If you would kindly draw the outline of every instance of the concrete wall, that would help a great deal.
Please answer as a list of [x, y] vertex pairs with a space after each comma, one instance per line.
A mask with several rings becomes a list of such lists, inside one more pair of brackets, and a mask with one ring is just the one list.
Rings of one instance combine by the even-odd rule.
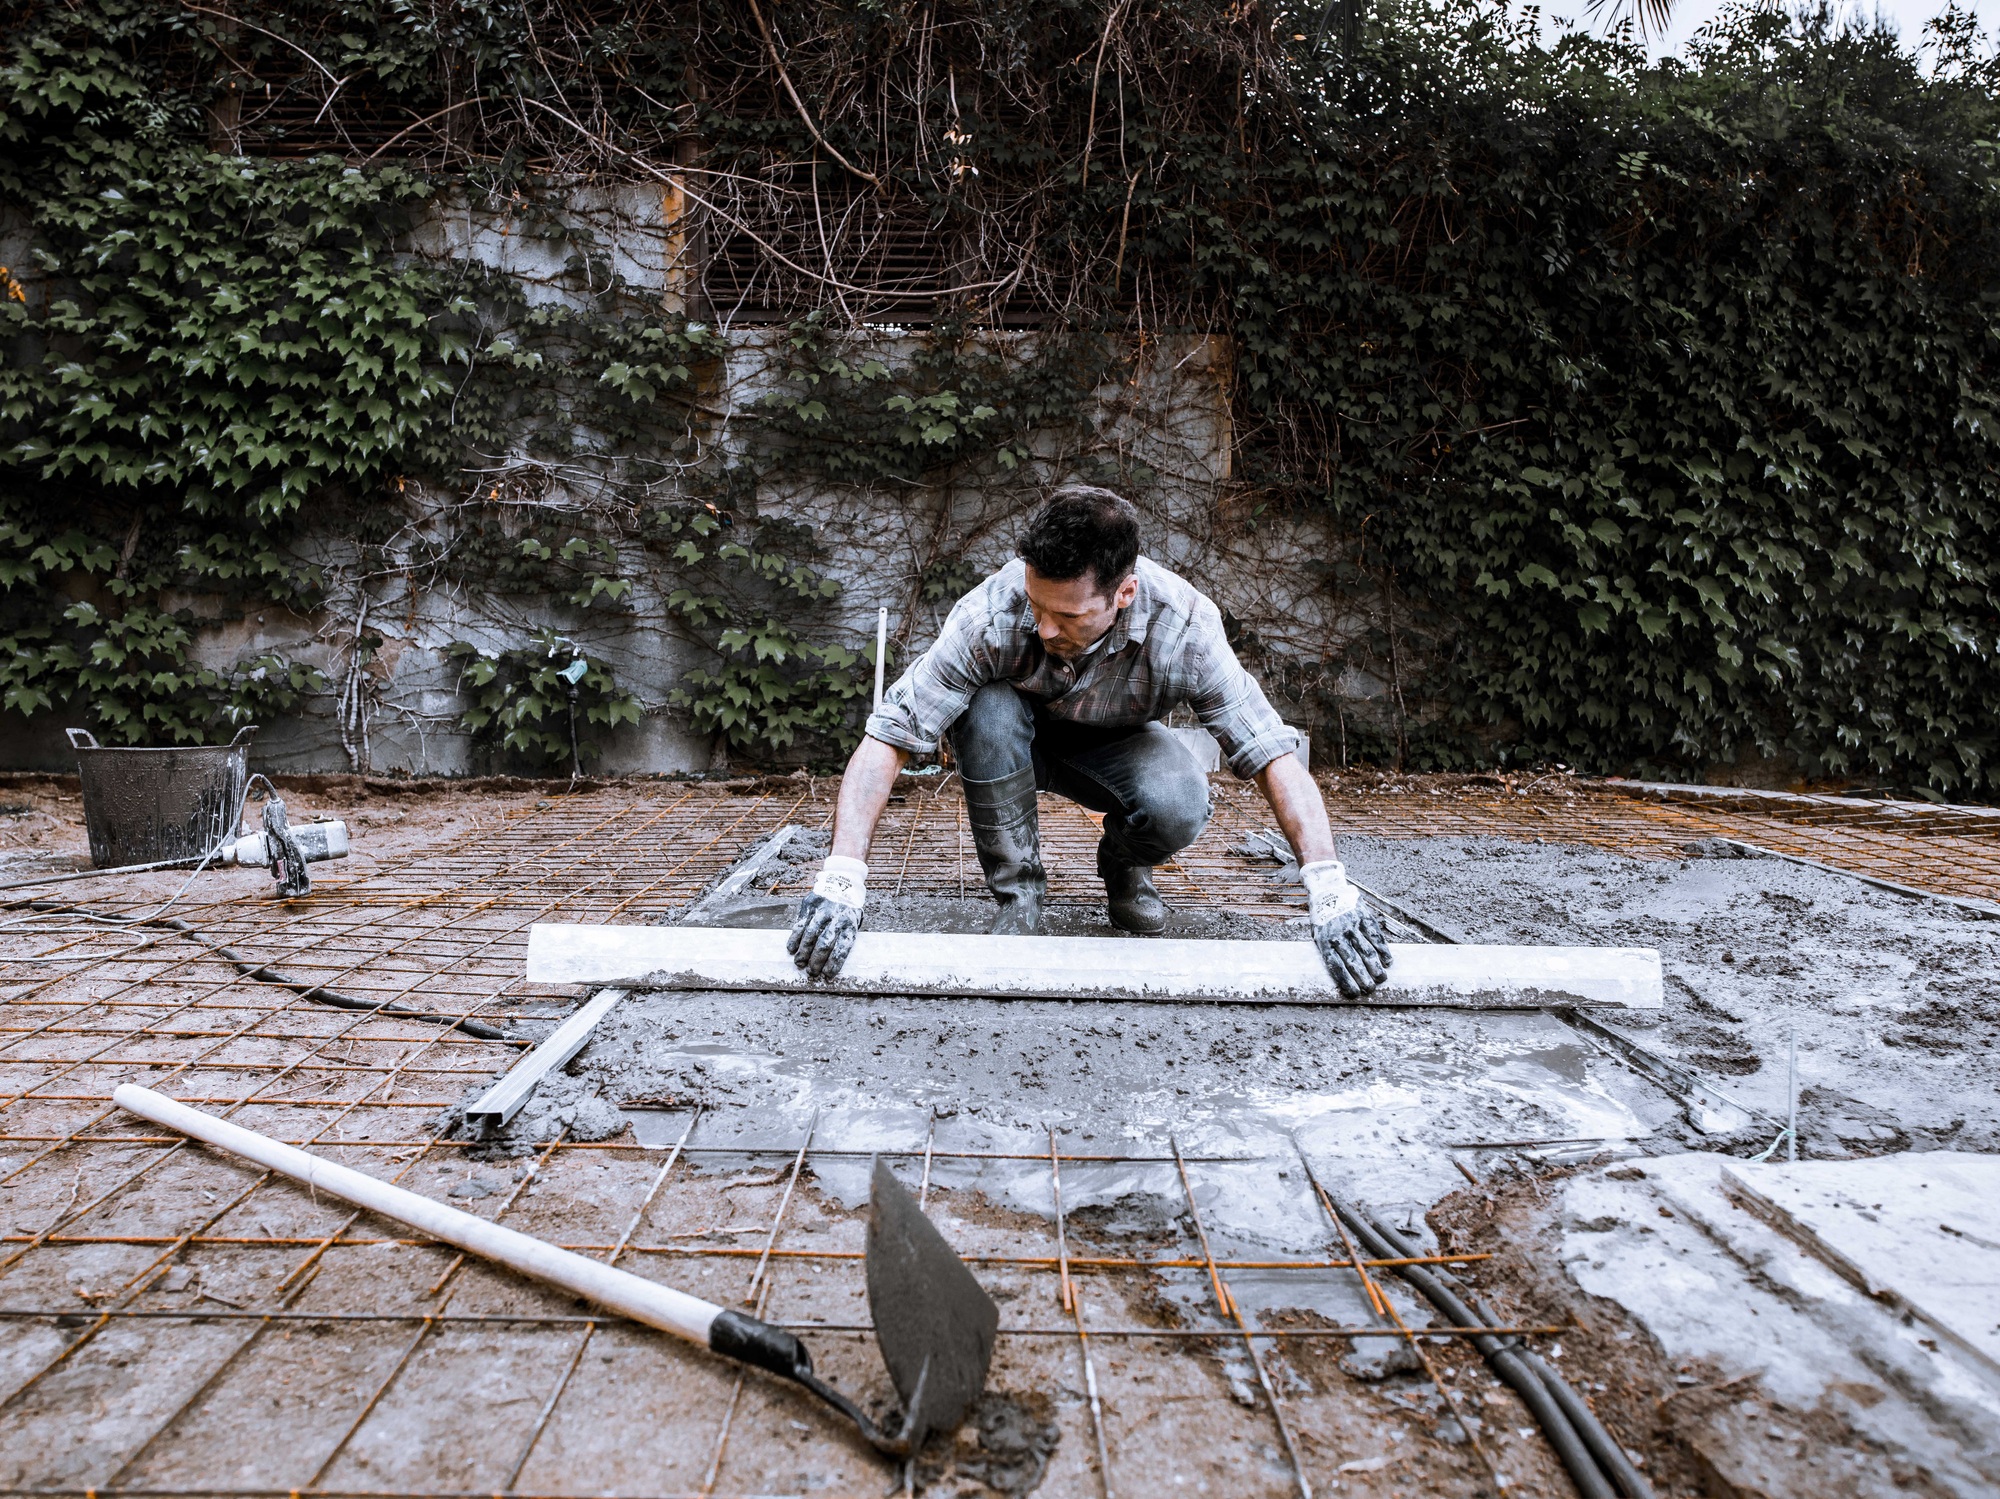
[[[931, 639], [948, 604], [921, 600], [924, 574], [942, 561], [984, 573], [1007, 560], [1022, 520], [1056, 483], [1114, 468], [1143, 477], [1129, 488], [1148, 519], [1147, 554], [1195, 581], [1253, 638], [1252, 669], [1283, 661], [1303, 666], [1308, 681], [1369, 623], [1325, 585], [1324, 563], [1340, 544], [1315, 521], [1267, 515], [1232, 482], [1231, 351], [1225, 339], [1135, 339], [1121, 379], [1096, 391], [1085, 422], [1038, 437], [1028, 463], [937, 487], [765, 486], [755, 496], [756, 515], [810, 526], [821, 550], [815, 564], [845, 587], [823, 622], [823, 635], [858, 650], [872, 638], [877, 607], [888, 607], [896, 661], [906, 661]], [[612, 773], [699, 770], [711, 765], [711, 746], [666, 705], [687, 672], [712, 660], [665, 609], [675, 579], [635, 545], [621, 553], [621, 572], [635, 584], [628, 609], [579, 610], [561, 599], [479, 596], [424, 581], [461, 493], [429, 492], [415, 482], [395, 501], [407, 512], [386, 564], [365, 572], [357, 546], [332, 530], [312, 533], [301, 549], [332, 581], [325, 607], [297, 613], [276, 608], [202, 632], [198, 656], [220, 667], [274, 649], [319, 665], [331, 684], [292, 719], [263, 726], [255, 763], [276, 771], [364, 770], [453, 776], [497, 767], [458, 726], [466, 705], [448, 645], [463, 640], [496, 654], [552, 628], [605, 661], [646, 707], [642, 722], [615, 730], [592, 769]], [[410, 238], [408, 253], [444, 261], [468, 254], [520, 278], [531, 300], [580, 302], [613, 270], [628, 288], [677, 309], [686, 293], [684, 240], [672, 190], [643, 184], [578, 189], [557, 220], [443, 201]], [[725, 461], [743, 453], [756, 401], [771, 385], [781, 330], [721, 328], [729, 349], [716, 389], [703, 395], [720, 417], [703, 435]], [[595, 465], [536, 475], [535, 504], [582, 513], [610, 502], [604, 475], [638, 455], [607, 454]], [[56, 722], [45, 719], [26, 732], [0, 736], [0, 765], [49, 768], [67, 762]], [[914, 347], [917, 335], [884, 328], [868, 335], [889, 362]], [[1381, 681], [1345, 666], [1340, 689], [1358, 700], [1381, 695]], [[989, 347], [1003, 354], [1030, 355], [1035, 333], [993, 333]], [[384, 640], [374, 659], [357, 668], [355, 642], [366, 634]], [[1280, 710], [1305, 725], [1305, 708], [1277, 697]]]
[[[824, 635], [859, 651], [872, 637], [878, 607], [889, 609], [894, 663], [907, 661], [933, 638], [949, 603], [921, 598], [925, 572], [945, 560], [983, 574], [1008, 560], [1021, 524], [1051, 487], [1110, 455], [1155, 475], [1134, 493], [1147, 518], [1147, 553], [1195, 582], [1264, 647], [1252, 666], [1280, 657], [1313, 663], [1367, 621], [1335, 611], [1308, 562], [1331, 554], [1338, 541], [1316, 525], [1258, 515], [1229, 484], [1229, 347], [1219, 339], [1157, 342], [1136, 355], [1128, 383], [1101, 391], [1088, 431], [1049, 438], [1017, 478], [893, 492], [799, 486], [758, 491], [757, 515], [810, 526], [820, 542], [819, 568], [845, 585]], [[552, 627], [607, 662], [647, 709], [642, 722], [611, 733], [596, 769], [609, 773], [707, 769], [712, 747], [666, 705], [685, 673], [711, 660], [664, 608], [675, 579], [650, 573], [646, 555], [631, 547], [624, 574], [635, 584], [628, 611], [580, 610], [558, 600], [466, 596], [453, 589], [425, 589], [412, 575], [354, 578], [353, 550], [338, 535], [313, 538], [314, 557], [331, 576], [353, 579], [323, 610], [307, 616], [274, 611], [203, 635], [200, 654], [218, 666], [258, 650], [278, 649], [320, 665], [335, 689], [260, 735], [259, 764], [286, 771], [365, 769], [451, 776], [491, 768], [457, 725], [465, 706], [447, 646], [462, 639], [496, 654]], [[768, 386], [772, 332], [752, 329], [734, 336], [722, 391], [724, 410], [742, 411]], [[365, 632], [385, 641], [362, 673], [363, 714], [341, 727], [341, 693], [351, 673], [352, 641]], [[1350, 668], [1345, 686], [1361, 697], [1383, 689]], [[587, 508], [588, 493], [565, 501]]]

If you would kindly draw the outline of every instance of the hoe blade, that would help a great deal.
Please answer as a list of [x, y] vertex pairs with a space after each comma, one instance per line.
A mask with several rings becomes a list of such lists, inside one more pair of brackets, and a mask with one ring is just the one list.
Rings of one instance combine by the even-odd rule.
[[865, 1262], [868, 1297], [880, 1350], [906, 1413], [898, 1445], [914, 1454], [932, 1433], [955, 1430], [984, 1389], [997, 1332], [998, 1309], [907, 1192], [879, 1159], [874, 1168]]

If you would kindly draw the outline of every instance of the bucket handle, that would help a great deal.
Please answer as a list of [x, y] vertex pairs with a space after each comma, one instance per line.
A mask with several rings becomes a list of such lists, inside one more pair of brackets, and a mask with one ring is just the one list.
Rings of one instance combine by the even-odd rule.
[[[65, 730], [72, 748], [78, 749], [96, 749], [100, 747], [92, 734], [87, 730], [75, 728]], [[248, 725], [239, 730], [228, 747], [233, 748], [247, 746], [258, 731], [258, 725]]]

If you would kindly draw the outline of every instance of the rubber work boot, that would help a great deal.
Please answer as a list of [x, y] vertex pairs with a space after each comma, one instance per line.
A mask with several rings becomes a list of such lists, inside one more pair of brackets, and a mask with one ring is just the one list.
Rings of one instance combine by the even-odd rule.
[[1098, 868], [1107, 891], [1107, 913], [1112, 924], [1124, 930], [1139, 934], [1157, 934], [1166, 927], [1166, 909], [1154, 883], [1152, 867], [1128, 863], [1110, 851], [1109, 840], [1103, 840], [1098, 847]]
[[989, 931], [997, 936], [1039, 933], [1047, 879], [1040, 852], [1036, 790], [1033, 769], [1024, 769], [996, 781], [962, 781], [967, 811], [979, 864], [1000, 907]]

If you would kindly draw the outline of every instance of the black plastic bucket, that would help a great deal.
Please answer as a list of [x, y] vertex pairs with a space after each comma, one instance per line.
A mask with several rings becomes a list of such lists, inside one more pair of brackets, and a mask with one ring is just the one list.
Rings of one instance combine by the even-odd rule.
[[91, 860], [99, 868], [182, 859], [198, 859], [235, 831], [248, 780], [247, 757], [257, 726], [242, 728], [228, 746], [155, 748], [100, 747], [89, 732], [75, 728], [66, 731], [77, 755]]

